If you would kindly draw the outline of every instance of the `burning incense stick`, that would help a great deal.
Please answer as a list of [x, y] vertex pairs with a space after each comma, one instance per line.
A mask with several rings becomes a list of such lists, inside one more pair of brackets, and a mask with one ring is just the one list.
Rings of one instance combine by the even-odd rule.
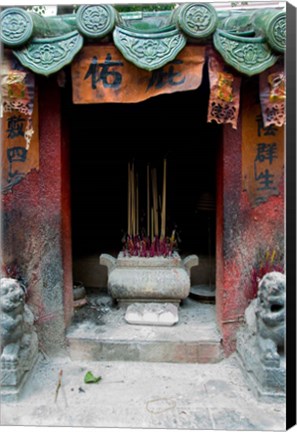
[[161, 238], [164, 238], [166, 234], [166, 175], [167, 163], [165, 158], [164, 160], [163, 179], [163, 188], [162, 207], [162, 214], [161, 219], [162, 217], [161, 224]]
[[157, 173], [155, 167], [152, 171], [152, 181], [153, 199], [154, 219], [154, 235], [157, 236], [159, 235], [158, 213], [158, 199], [157, 180]]
[[136, 234], [139, 234], [139, 197], [138, 180], [138, 174], [136, 174], [135, 183], [136, 183], [135, 187], [136, 189], [135, 196], [136, 194], [135, 202], [136, 200], [135, 210], [136, 228]]
[[130, 173], [130, 163], [128, 163], [128, 223], [127, 232], [130, 237], [131, 233], [131, 187], [130, 182], [131, 184]]
[[135, 192], [134, 169], [134, 165], [132, 162], [131, 179], [131, 191], [132, 195], [131, 204], [132, 209], [131, 210], [132, 228], [132, 233], [134, 237], [135, 235]]
[[147, 237], [151, 236], [150, 235], [150, 169], [148, 164], [147, 166]]
[[154, 234], [154, 211], [152, 206], [151, 211], [151, 242], [153, 242]]

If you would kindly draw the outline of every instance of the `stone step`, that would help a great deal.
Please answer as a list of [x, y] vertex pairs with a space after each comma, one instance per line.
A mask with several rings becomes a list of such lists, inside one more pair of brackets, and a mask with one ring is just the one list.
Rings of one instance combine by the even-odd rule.
[[192, 342], [188, 342], [184, 343], [180, 341], [175, 342], [161, 341], [106, 341], [99, 341], [91, 339], [68, 337], [68, 346], [70, 357], [74, 360], [107, 361], [133, 361], [181, 363], [215, 363], [223, 359], [223, 354], [219, 343], [214, 341]]
[[187, 298], [179, 308], [179, 321], [175, 325], [168, 327], [161, 326], [135, 325], [128, 324], [125, 320], [125, 307], [117, 308], [105, 299], [91, 295], [88, 299], [88, 304], [75, 312], [73, 321], [67, 332], [67, 343], [70, 356], [73, 360], [108, 361], [136, 361], [182, 363], [216, 363], [224, 358], [221, 342], [221, 337], [216, 325], [215, 305], [203, 304], [191, 299]]

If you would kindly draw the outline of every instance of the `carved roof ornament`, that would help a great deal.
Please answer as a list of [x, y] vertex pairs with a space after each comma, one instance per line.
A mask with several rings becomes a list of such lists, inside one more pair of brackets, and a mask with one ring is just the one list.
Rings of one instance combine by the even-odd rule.
[[176, 18], [178, 25], [182, 31], [191, 37], [196, 38], [205, 38], [210, 36], [215, 30], [217, 26], [218, 17], [216, 12], [214, 8], [211, 4], [205, 3], [192, 3], [188, 4], [185, 4], [176, 9]]
[[271, 47], [275, 50], [280, 53], [284, 53], [286, 46], [286, 13], [282, 12], [270, 11], [268, 14], [268, 12], [264, 15], [256, 14], [254, 21], [258, 28], [262, 29], [262, 33], [264, 33]]
[[213, 39], [215, 47], [227, 63], [239, 71], [249, 76], [259, 74], [276, 63], [279, 57], [273, 54], [269, 46], [263, 37], [249, 37], [241, 36], [217, 29]]
[[267, 9], [263, 10], [258, 10], [250, 12], [233, 13], [221, 20], [219, 27], [226, 31], [233, 33], [241, 33], [249, 31], [253, 33], [256, 36], [261, 36], [265, 38], [272, 49], [279, 53], [284, 53], [286, 45], [286, 13], [283, 11]]
[[108, 5], [85, 5], [79, 7], [76, 16], [78, 30], [85, 36], [92, 38], [100, 38], [106, 35], [111, 32], [114, 28], [116, 19], [116, 11], [112, 6]]
[[34, 26], [33, 21], [31, 15], [22, 9], [18, 8], [11, 8], [3, 11], [1, 15], [1, 41], [6, 45], [12, 47], [19, 46], [24, 44], [32, 37], [33, 33]]
[[149, 71], [160, 68], [170, 61], [172, 61], [177, 55], [186, 45], [186, 37], [175, 28], [174, 27], [168, 31], [166, 31], [155, 33], [142, 33], [128, 30], [117, 25], [113, 33], [114, 42], [116, 46], [125, 58], [141, 68]]
[[3, 10], [0, 16], [1, 25], [0, 34], [0, 42], [12, 49], [14, 54], [24, 66], [39, 74], [48, 75], [57, 71], [72, 61], [74, 56], [88, 40], [94, 40], [113, 35], [114, 43], [126, 59], [138, 67], [149, 71], [158, 69], [174, 59], [187, 43], [207, 43], [211, 42], [227, 63], [242, 73], [248, 75], [259, 74], [276, 63], [278, 57], [284, 54], [286, 42], [286, 13], [277, 9], [262, 9], [245, 11], [231, 10], [217, 12], [210, 3], [187, 3], [179, 6], [173, 11], [123, 13], [117, 12], [113, 5], [81, 5], [76, 14], [49, 16], [42, 16], [22, 8], [13, 7]]
[[70, 63], [75, 56], [83, 46], [83, 38], [76, 30], [64, 36], [60, 36], [55, 38], [43, 39], [33, 39], [30, 44], [21, 50], [13, 50], [14, 54], [24, 66], [29, 68], [34, 72], [44, 75], [49, 75], [59, 70], [66, 65]]

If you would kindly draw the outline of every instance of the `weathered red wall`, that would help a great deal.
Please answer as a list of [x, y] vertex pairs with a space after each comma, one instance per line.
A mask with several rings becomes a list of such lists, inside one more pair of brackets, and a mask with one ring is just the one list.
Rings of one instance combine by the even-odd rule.
[[[71, 220], [71, 193], [70, 186], [71, 188], [70, 173], [70, 143], [69, 132], [68, 115], [67, 117], [62, 114], [63, 119], [62, 124], [62, 136], [61, 149], [62, 153], [61, 157], [62, 175], [62, 249], [64, 290], [63, 293], [65, 325], [69, 326], [73, 313], [73, 283], [72, 260], [72, 243]], [[64, 113], [63, 108], [61, 113]]]
[[69, 322], [72, 312], [72, 289], [70, 215], [68, 170], [67, 141], [63, 136], [61, 124], [61, 103], [60, 90], [56, 82], [56, 78], [39, 78], [39, 120], [40, 170], [31, 172], [18, 184], [14, 186], [13, 191], [3, 196], [3, 263], [8, 266], [15, 263], [19, 269], [22, 277], [27, 280], [28, 288], [28, 302], [32, 307], [36, 320], [36, 325], [38, 330], [41, 348], [47, 351], [53, 351], [64, 346], [65, 325]]
[[254, 295], [251, 284], [252, 273], [257, 263], [257, 254], [263, 250], [282, 249], [284, 242], [284, 183], [280, 185], [278, 196], [269, 197], [268, 201], [253, 208], [242, 186], [242, 125], [240, 116], [237, 130], [232, 129], [230, 125], [223, 126], [223, 138], [219, 149], [217, 173], [218, 177], [217, 186], [217, 231], [216, 254], [216, 297], [217, 319], [222, 334], [225, 351], [227, 356], [235, 350], [236, 332], [243, 318], [245, 309]]

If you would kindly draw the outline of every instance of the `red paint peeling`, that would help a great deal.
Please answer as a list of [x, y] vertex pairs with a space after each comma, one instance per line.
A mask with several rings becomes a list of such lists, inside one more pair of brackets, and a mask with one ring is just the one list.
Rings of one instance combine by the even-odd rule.
[[[72, 288], [72, 276], [69, 189], [69, 174], [66, 168], [67, 150], [67, 143], [62, 141], [60, 91], [54, 78], [49, 79], [41, 78], [39, 82], [39, 122], [40, 170], [31, 172], [18, 184], [14, 186], [13, 191], [3, 196], [4, 232], [3, 247], [3, 259], [6, 265], [13, 259], [20, 265], [22, 276], [28, 281], [28, 301], [32, 308], [37, 320], [37, 327], [42, 331], [43, 324], [47, 323], [45, 332], [49, 332], [49, 323], [54, 323], [64, 310], [65, 322], [69, 323], [73, 309]], [[60, 302], [53, 297], [50, 290], [54, 290], [57, 283], [64, 288], [64, 301], [66, 305]], [[46, 334], [41, 337], [47, 344], [51, 344], [51, 334]], [[65, 330], [61, 324], [61, 334]]]
[[71, 195], [70, 186], [70, 156], [69, 152], [70, 148], [69, 131], [69, 126], [66, 122], [66, 118], [64, 118], [62, 125], [62, 234], [63, 232], [62, 241], [62, 254], [64, 274], [64, 309], [65, 323], [66, 327], [70, 324], [73, 313], [73, 309], [74, 305], [73, 300], [73, 288], [72, 265], [72, 244], [71, 221], [71, 206], [70, 199]]

